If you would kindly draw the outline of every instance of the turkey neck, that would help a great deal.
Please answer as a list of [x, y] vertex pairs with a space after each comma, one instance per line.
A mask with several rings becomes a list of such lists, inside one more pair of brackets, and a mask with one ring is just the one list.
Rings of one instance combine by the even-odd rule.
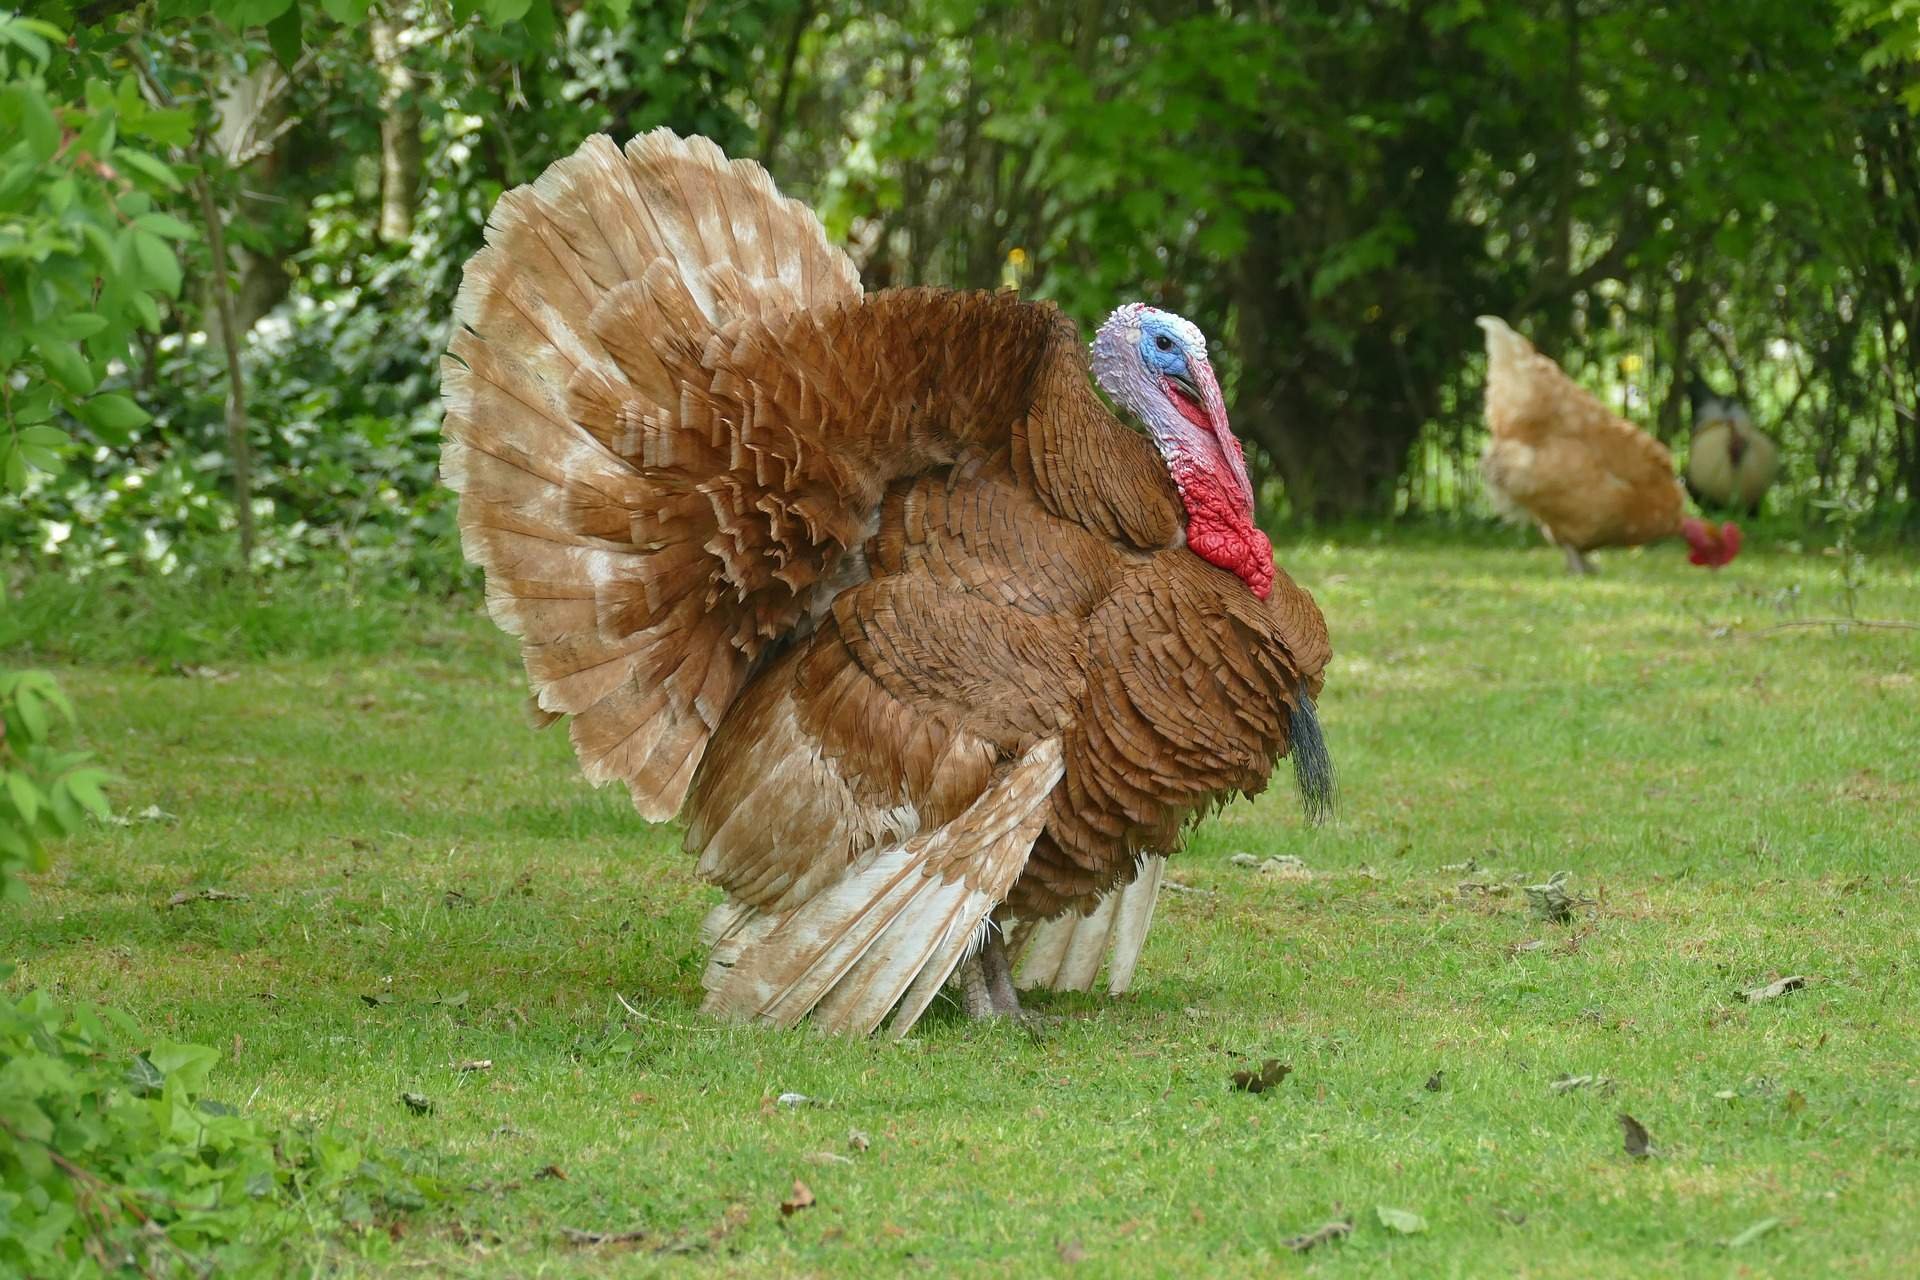
[[1108, 394], [1142, 421], [1161, 455], [1179, 493], [1186, 515], [1186, 545], [1193, 553], [1241, 578], [1257, 598], [1266, 600], [1271, 593], [1274, 576], [1271, 542], [1253, 521], [1253, 495], [1240, 444], [1228, 427], [1222, 396], [1212, 370], [1203, 362], [1194, 370], [1203, 396], [1199, 406], [1171, 391], [1152, 385], [1144, 372], [1126, 380], [1130, 385], [1101, 385]]

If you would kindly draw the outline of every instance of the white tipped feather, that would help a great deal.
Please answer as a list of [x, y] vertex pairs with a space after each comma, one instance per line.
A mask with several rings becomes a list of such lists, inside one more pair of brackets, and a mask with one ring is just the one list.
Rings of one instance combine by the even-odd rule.
[[1092, 991], [1103, 959], [1108, 960], [1108, 991], [1116, 996], [1128, 990], [1150, 927], [1166, 864], [1165, 856], [1147, 856], [1132, 882], [1105, 895], [1091, 914], [1083, 916], [1068, 914], [1046, 921], [1024, 922], [1015, 928], [1010, 944], [1014, 952], [1017, 984], [1021, 989], [1045, 988], [1055, 990]]
[[785, 914], [709, 917], [725, 929], [708, 970], [710, 1012], [789, 1027], [813, 1011], [822, 1031], [867, 1034], [911, 991], [890, 1031], [903, 1036], [977, 940], [981, 927], [1015, 882], [1046, 819], [1045, 800], [1064, 771], [1060, 742], [1052, 737], [1035, 746], [952, 822], [901, 845], [879, 848], [855, 861], [835, 882]]

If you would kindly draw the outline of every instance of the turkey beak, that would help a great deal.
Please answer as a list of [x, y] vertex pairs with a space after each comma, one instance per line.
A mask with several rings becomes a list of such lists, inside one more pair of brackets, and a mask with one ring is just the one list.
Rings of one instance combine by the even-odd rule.
[[1169, 373], [1165, 375], [1168, 381], [1180, 389], [1194, 404], [1204, 406], [1205, 402], [1203, 395], [1199, 387], [1190, 376], [1184, 373]]

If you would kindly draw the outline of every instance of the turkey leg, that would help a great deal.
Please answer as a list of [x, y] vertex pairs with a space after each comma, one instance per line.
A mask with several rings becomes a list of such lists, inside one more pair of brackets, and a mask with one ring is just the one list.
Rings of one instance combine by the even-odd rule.
[[990, 927], [984, 944], [979, 953], [962, 964], [955, 976], [961, 990], [963, 1008], [969, 1018], [980, 1019], [1005, 1016], [1023, 1019], [1024, 1013], [1014, 986], [1010, 961], [997, 927]]

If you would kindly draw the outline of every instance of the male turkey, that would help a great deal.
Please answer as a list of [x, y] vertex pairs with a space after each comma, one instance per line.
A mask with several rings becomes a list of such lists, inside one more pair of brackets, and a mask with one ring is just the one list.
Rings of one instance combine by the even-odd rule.
[[1309, 595], [1275, 567], [1200, 332], [1181, 318], [1136, 304], [1112, 313], [1092, 346], [1098, 382], [1151, 436], [1123, 428], [1094, 392], [1075, 326], [1052, 307], [1003, 295], [910, 289], [867, 295], [808, 209], [780, 196], [761, 167], [661, 129], [619, 148], [601, 135], [500, 201], [464, 278], [444, 377], [444, 480], [459, 494], [464, 553], [484, 569], [491, 616], [519, 639], [541, 722], [566, 716], [586, 776], [624, 781], [645, 818], [686, 817], [686, 846], [727, 898], [707, 919], [709, 1009], [726, 1015], [868, 1033], [888, 1015], [901, 1035], [969, 957], [968, 1008], [976, 1014], [1019, 1012], [1003, 932], [1023, 944], [1021, 984], [1089, 989], [1105, 957], [1112, 990], [1125, 989], [1145, 935], [1162, 862], [1191, 818], [1237, 793], [1257, 793], [1290, 745], [1310, 809], [1325, 809], [1332, 779], [1312, 707], [1330, 652], [1323, 618]]

